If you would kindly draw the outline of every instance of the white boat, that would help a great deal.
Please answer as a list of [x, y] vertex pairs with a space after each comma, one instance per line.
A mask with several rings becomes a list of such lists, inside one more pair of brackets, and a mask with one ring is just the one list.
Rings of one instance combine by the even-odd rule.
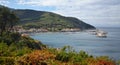
[[107, 32], [103, 31], [100, 31], [100, 30], [96, 32], [96, 36], [104, 38], [108, 37], [107, 36]]

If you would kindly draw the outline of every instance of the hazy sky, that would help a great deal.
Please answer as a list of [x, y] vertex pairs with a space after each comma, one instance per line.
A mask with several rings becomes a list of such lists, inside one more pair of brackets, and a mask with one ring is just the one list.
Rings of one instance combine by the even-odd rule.
[[13, 8], [18, 9], [31, 9], [43, 11], [49, 11], [57, 13], [62, 15], [76, 17], [85, 22], [91, 24], [95, 26], [103, 26], [110, 27], [108, 26], [120, 27], [120, 0], [0, 0], [0, 4], [3, 5]]

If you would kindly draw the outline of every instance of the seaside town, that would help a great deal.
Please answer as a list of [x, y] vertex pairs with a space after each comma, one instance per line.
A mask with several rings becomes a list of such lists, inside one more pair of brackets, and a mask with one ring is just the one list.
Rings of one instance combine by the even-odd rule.
[[[25, 29], [21, 26], [16, 26], [12, 29], [14, 29], [14, 32], [18, 32], [21, 33], [21, 36], [29, 36], [30, 33], [35, 33], [48, 32], [52, 32], [47, 29], [39, 28], [35, 28]], [[107, 36], [107, 32], [103, 31], [104, 30], [95, 29], [93, 30], [86, 30], [86, 32], [91, 33], [89, 34], [96, 35], [98, 37], [102, 38], [106, 38]], [[78, 28], [65, 28], [59, 31], [51, 31], [54, 32], [78, 32], [82, 31]]]
[[[14, 29], [15, 32], [24, 33], [36, 33], [45, 32], [49, 32], [49, 30], [41, 28], [35, 28], [25, 29], [21, 26], [15, 26]], [[82, 31], [78, 28], [65, 28], [59, 31], [56, 32], [75, 32]]]

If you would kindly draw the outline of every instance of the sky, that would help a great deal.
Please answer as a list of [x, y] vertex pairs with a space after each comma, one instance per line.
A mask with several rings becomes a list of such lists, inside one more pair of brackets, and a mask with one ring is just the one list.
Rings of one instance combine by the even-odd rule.
[[120, 0], [0, 0], [0, 4], [11, 8], [20, 9], [31, 9], [41, 11], [47, 11], [52, 12], [65, 16], [70, 17], [74, 17], [78, 18], [83, 21], [94, 26], [99, 27], [120, 27]]

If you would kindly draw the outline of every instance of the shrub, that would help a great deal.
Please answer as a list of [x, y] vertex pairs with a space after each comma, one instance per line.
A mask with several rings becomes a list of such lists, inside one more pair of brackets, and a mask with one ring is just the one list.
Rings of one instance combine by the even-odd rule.
[[20, 38], [20, 34], [19, 33], [9, 32], [4, 32], [1, 37], [0, 40], [0, 42], [4, 41], [4, 42], [8, 44], [6, 45], [11, 45], [11, 43], [16, 43]]
[[108, 58], [110, 57], [103, 56], [99, 56], [101, 57], [93, 58], [88, 58], [87, 61], [88, 65], [116, 65], [116, 63], [112, 60]]
[[6, 43], [2, 42], [0, 44], [0, 56], [8, 56], [9, 52], [8, 54], [8, 45]]
[[27, 54], [33, 51], [29, 48], [25, 47], [24, 48], [17, 50], [16, 51], [15, 56], [24, 56], [22, 55]]
[[15, 59], [12, 57], [0, 57], [0, 65], [14, 65], [14, 63]]
[[69, 54], [71, 52], [70, 48], [71, 50], [70, 46], [64, 46], [63, 48], [59, 50], [60, 51], [56, 54], [56, 58], [54, 59], [64, 62], [68, 62], [72, 56], [73, 55]]
[[21, 38], [17, 44], [18, 47], [20, 48], [27, 47], [33, 49], [42, 49], [43, 46], [41, 42], [37, 42], [33, 39], [29, 37], [21, 37]]
[[47, 65], [47, 62], [46, 61], [50, 59], [51, 59], [51, 60], [55, 58], [55, 55], [46, 50], [37, 50], [35, 51], [34, 51], [31, 53], [23, 56], [18, 59], [17, 62], [18, 65], [25, 65], [23, 64], [27, 65], [26, 64], [39, 65], [43, 65], [41, 64]]

